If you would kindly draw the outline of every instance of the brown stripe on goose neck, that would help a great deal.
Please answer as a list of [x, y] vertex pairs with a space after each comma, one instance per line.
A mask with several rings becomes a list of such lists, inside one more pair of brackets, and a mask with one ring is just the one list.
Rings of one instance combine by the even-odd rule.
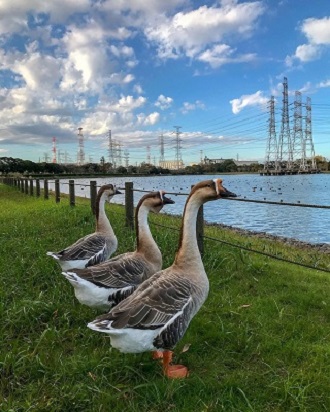
[[184, 209], [181, 227], [180, 229], [179, 242], [175, 258], [175, 262], [176, 261], [178, 254], [182, 246], [183, 241], [184, 223], [184, 218], [186, 213], [186, 209], [191, 197], [192, 197], [195, 192], [202, 187], [206, 186], [207, 184], [211, 184], [215, 182], [212, 180], [207, 180], [198, 183], [195, 185], [193, 187], [186, 201]]
[[113, 190], [113, 186], [112, 184], [108, 184], [106, 185], [102, 185], [97, 194], [95, 208], [95, 214], [97, 221], [99, 217], [99, 210], [100, 201], [101, 197], [104, 192], [104, 191], [109, 189]]
[[137, 249], [139, 245], [139, 229], [138, 216], [139, 210], [141, 206], [145, 199], [153, 197], [158, 193], [156, 192], [152, 192], [143, 196], [138, 203], [136, 207], [135, 216], [135, 225], [137, 244]]

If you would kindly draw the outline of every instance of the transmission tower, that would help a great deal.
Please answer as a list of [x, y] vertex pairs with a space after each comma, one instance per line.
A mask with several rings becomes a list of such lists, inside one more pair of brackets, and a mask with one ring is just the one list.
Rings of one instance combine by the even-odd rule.
[[305, 150], [302, 125], [302, 105], [301, 92], [297, 91], [295, 92], [294, 111], [294, 120], [293, 137], [291, 142], [292, 144], [292, 152], [293, 170], [299, 170], [303, 171], [306, 169]]
[[146, 163], [149, 164], [151, 164], [151, 156], [150, 149], [151, 149], [149, 145], [148, 145], [146, 149], [147, 149]]
[[312, 136], [312, 124], [311, 103], [311, 98], [307, 96], [306, 101], [306, 107], [305, 128], [305, 134], [304, 145], [305, 149], [306, 163], [310, 163], [310, 166], [311, 170], [316, 170], [315, 152], [314, 147]]
[[269, 112], [268, 127], [268, 137], [266, 150], [266, 154], [264, 166], [264, 170], [267, 172], [271, 170], [278, 170], [278, 148], [276, 135], [275, 122], [275, 100], [274, 96], [270, 96], [272, 97], [268, 103]]
[[288, 78], [284, 77], [283, 85], [282, 116], [281, 129], [278, 147], [278, 160], [280, 168], [286, 168], [286, 170], [291, 170], [292, 166], [292, 153], [290, 133], [288, 99], [288, 84], [287, 79]]
[[64, 162], [66, 165], [69, 161], [69, 158], [68, 153], [69, 152], [65, 151], [64, 156]]
[[85, 159], [84, 144], [84, 137], [82, 132], [83, 128], [79, 127], [81, 128], [78, 128], [78, 145], [77, 164], [80, 165], [81, 165], [85, 163]]
[[164, 147], [164, 137], [162, 133], [159, 137], [160, 147], [160, 152], [159, 165], [160, 163], [165, 161], [165, 157], [164, 152], [165, 154]]
[[52, 149], [53, 155], [52, 159], [52, 163], [57, 163], [57, 159], [56, 155], [57, 151], [56, 146], [56, 137], [53, 137], [52, 140], [53, 144]]
[[114, 142], [113, 142], [111, 130], [109, 130], [108, 133], [108, 151], [109, 163], [110, 163], [112, 168], [116, 168], [115, 153], [115, 151]]
[[129, 165], [129, 153], [127, 149], [124, 150], [125, 168], [126, 166], [126, 169]]
[[174, 126], [175, 129], [176, 127], [176, 139], [175, 150], [175, 154], [176, 168], [179, 169], [182, 164], [181, 146], [181, 142], [180, 135], [182, 133], [179, 129], [182, 127], [180, 126]]
[[44, 157], [44, 162], [47, 163], [49, 163], [50, 158], [47, 152], [44, 152], [43, 159]]
[[203, 150], [200, 150], [200, 163], [202, 166], [203, 162]]
[[122, 146], [120, 142], [116, 141], [115, 144], [115, 155], [117, 160], [116, 162], [117, 166], [122, 166]]
[[63, 154], [61, 149], [58, 149], [57, 153], [58, 163], [61, 164], [63, 163]]

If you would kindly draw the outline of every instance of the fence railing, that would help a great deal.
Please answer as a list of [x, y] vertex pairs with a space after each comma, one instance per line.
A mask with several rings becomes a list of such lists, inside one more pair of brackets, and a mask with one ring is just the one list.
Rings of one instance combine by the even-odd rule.
[[[60, 187], [60, 179], [55, 179], [51, 180], [47, 179], [43, 179], [43, 191], [40, 187], [40, 179], [3, 177], [0, 177], [0, 182], [7, 185], [17, 187], [21, 192], [31, 196], [41, 197], [43, 195], [44, 199], [49, 199], [50, 195], [49, 183], [54, 181], [54, 194], [55, 202], [59, 203], [61, 198]], [[202, 255], [204, 251], [204, 240], [206, 239], [225, 244], [255, 253], [258, 253], [279, 260], [308, 268], [330, 273], [329, 269], [307, 265], [301, 262], [297, 262], [267, 253], [221, 240], [204, 236], [204, 210], [202, 205], [197, 216], [196, 230], [197, 240], [200, 251]], [[125, 182], [125, 186], [118, 189], [125, 191], [125, 225], [131, 229], [134, 229], [134, 192], [143, 192], [148, 193], [148, 190], [134, 189], [133, 182]], [[223, 198], [227, 200], [258, 203], [286, 206], [307, 207], [311, 208], [330, 209], [330, 206], [324, 205], [319, 205], [296, 203], [280, 202], [235, 198]], [[96, 181], [90, 181], [90, 185], [78, 185], [82, 186], [89, 187], [90, 191], [90, 206], [93, 214], [95, 214], [95, 210], [97, 191], [98, 186]], [[75, 180], [69, 180], [69, 194], [65, 194], [69, 199], [69, 204], [72, 208], [76, 205], [75, 184]], [[190, 193], [174, 192], [166, 192], [167, 194], [187, 196]], [[166, 228], [176, 230], [178, 228]], [[158, 227], [163, 225], [156, 224]]]

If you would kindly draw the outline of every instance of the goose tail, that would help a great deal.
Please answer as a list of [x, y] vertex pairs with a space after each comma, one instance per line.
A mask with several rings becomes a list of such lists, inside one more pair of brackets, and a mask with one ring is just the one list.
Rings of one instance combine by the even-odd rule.
[[80, 283], [79, 281], [79, 277], [73, 272], [62, 272], [62, 275], [64, 275], [68, 281], [72, 284], [78, 285]]
[[58, 256], [55, 252], [51, 252], [49, 250], [46, 254], [46, 255], [51, 256], [56, 260], [60, 260]]

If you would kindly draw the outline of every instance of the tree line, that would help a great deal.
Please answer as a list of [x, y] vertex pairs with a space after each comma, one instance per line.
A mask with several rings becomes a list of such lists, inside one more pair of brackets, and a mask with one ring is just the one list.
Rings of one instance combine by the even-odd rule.
[[[198, 164], [187, 166], [183, 169], [179, 170], [172, 170], [166, 169], [150, 164], [143, 162], [137, 166], [129, 165], [128, 167], [120, 166], [115, 168], [112, 164], [105, 161], [104, 157], [100, 158], [100, 163], [87, 163], [82, 165], [72, 164], [63, 164], [42, 162], [38, 163], [28, 160], [23, 160], [18, 158], [6, 157], [0, 157], [0, 174], [6, 175], [10, 174], [29, 175], [53, 175], [70, 174], [74, 175], [85, 174], [97, 174], [123, 174], [121, 175], [130, 174], [156, 175], [159, 174], [193, 174], [214, 173], [237, 172], [260, 172], [263, 168], [263, 164], [256, 163], [248, 165], [237, 166], [233, 160], [227, 159], [220, 163], [212, 164]], [[323, 158], [317, 160], [321, 170], [330, 170], [330, 163]]]

